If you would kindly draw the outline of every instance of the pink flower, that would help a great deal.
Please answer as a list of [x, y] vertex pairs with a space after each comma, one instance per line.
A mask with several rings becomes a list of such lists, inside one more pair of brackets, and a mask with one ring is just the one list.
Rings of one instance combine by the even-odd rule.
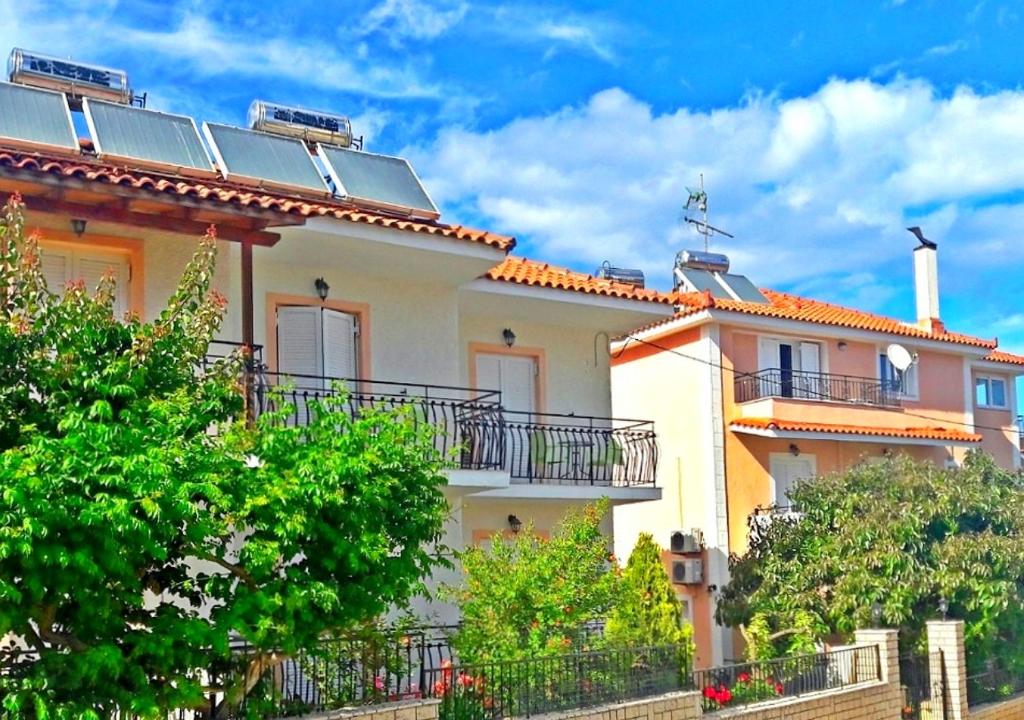
[[782, 683], [777, 681], [774, 687], [775, 692], [777, 695], [781, 695], [784, 691], [784, 687]]
[[749, 683], [751, 679], [750, 675], [745, 672], [741, 672], [737, 678], [738, 682], [745, 683]]
[[377, 675], [374, 679], [374, 686], [377, 691], [382, 691], [384, 688], [384, 679]]

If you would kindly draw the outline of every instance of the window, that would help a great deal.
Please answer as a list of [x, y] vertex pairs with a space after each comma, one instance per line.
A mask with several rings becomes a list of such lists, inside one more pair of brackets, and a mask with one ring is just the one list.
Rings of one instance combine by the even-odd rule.
[[811, 399], [825, 399], [821, 370], [822, 353], [820, 343], [760, 337], [758, 351], [759, 374], [761, 387], [760, 397], [770, 396], [791, 397]]
[[1003, 408], [1007, 407], [1006, 390], [1006, 384], [1004, 379], [992, 377], [980, 376], [975, 379], [976, 401], [977, 405], [983, 407], [992, 407]]
[[897, 391], [904, 397], [916, 398], [918, 394], [918, 366], [916, 362], [904, 371], [898, 370], [889, 360], [885, 353], [879, 353], [879, 378], [887, 387]]

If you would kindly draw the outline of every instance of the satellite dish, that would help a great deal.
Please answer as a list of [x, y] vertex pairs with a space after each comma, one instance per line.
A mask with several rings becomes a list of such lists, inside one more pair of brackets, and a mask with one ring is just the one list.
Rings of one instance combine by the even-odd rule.
[[886, 354], [889, 361], [895, 368], [901, 372], [905, 371], [914, 363], [914, 357], [906, 348], [901, 345], [896, 343], [892, 343], [887, 347]]

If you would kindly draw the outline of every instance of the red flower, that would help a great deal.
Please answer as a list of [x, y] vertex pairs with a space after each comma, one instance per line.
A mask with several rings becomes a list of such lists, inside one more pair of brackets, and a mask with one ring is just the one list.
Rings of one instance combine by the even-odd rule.
[[751, 679], [750, 675], [745, 672], [741, 672], [737, 678], [738, 682], [745, 683], [749, 683]]
[[774, 687], [774, 688], [777, 695], [781, 695], [784, 691], [784, 687], [782, 683], [777, 681]]
[[708, 686], [703, 689], [703, 696], [708, 699], [715, 699], [717, 692], [715, 688], [710, 686]]
[[474, 679], [470, 676], [464, 673], [465, 672], [460, 672], [455, 682], [461, 687], [470, 687], [474, 684]]
[[439, 680], [434, 685], [434, 692], [436, 696], [440, 696], [445, 694], [447, 687], [445, 683]]
[[715, 698], [718, 703], [724, 705], [730, 702], [732, 698], [732, 694], [730, 690], [726, 687], [722, 687], [717, 693]]

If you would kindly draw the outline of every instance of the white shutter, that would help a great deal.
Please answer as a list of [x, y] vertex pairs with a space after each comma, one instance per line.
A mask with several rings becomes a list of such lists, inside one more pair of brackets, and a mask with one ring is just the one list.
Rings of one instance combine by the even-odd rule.
[[476, 389], [490, 391], [497, 391], [501, 390], [501, 375], [500, 356], [481, 354], [476, 355]]
[[517, 356], [506, 356], [501, 358], [501, 386], [503, 406], [511, 410], [530, 412], [535, 412], [536, 387], [535, 383], [536, 371], [536, 363], [533, 358]]
[[41, 269], [49, 290], [59, 295], [63, 294], [67, 282], [71, 279], [72, 267], [72, 254], [59, 248], [42, 248], [41, 261]]
[[812, 342], [801, 342], [799, 346], [799, 373], [797, 373], [797, 380], [795, 384], [799, 397], [818, 398], [825, 396], [819, 375], [820, 371], [820, 344]]
[[335, 378], [356, 378], [358, 373], [357, 362], [356, 317], [350, 314], [323, 308], [322, 313], [323, 361], [324, 375]]
[[322, 375], [323, 337], [320, 308], [314, 307], [297, 306], [277, 308], [277, 368], [279, 373], [287, 375], [305, 375], [318, 376]]
[[758, 370], [776, 369], [780, 367], [779, 341], [771, 338], [760, 337], [758, 345]]
[[74, 256], [73, 279], [80, 279], [84, 282], [87, 292], [94, 293], [105, 274], [111, 273], [116, 284], [113, 308], [114, 317], [122, 317], [127, 309], [127, 282], [128, 278], [127, 265], [123, 256], [116, 254], [97, 253], [93, 251], [85, 252], [75, 251]]

